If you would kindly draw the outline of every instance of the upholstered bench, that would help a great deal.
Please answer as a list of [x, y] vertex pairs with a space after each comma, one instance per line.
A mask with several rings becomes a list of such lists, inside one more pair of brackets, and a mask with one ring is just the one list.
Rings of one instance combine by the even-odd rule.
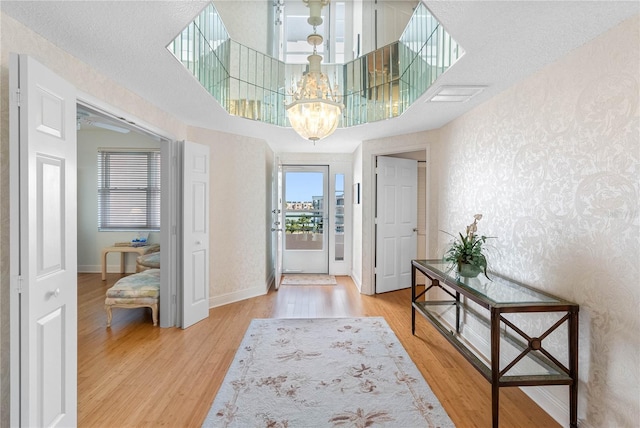
[[160, 279], [160, 269], [150, 269], [142, 272], [133, 274], [120, 279], [106, 292], [105, 307], [107, 314], [107, 327], [110, 327], [112, 319], [112, 308], [132, 308], [147, 307], [151, 308], [152, 314], [153, 325], [157, 326]]
[[136, 272], [142, 272], [146, 270], [153, 269], [160, 269], [160, 252], [159, 252], [150, 253], [139, 256], [136, 259]]

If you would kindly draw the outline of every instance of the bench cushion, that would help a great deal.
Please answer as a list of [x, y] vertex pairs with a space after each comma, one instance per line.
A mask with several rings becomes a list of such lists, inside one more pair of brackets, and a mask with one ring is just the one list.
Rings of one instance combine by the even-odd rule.
[[160, 252], [155, 252], [139, 256], [136, 259], [136, 263], [141, 266], [149, 268], [160, 269]]
[[159, 294], [160, 280], [160, 269], [150, 269], [145, 271], [127, 276], [117, 281], [106, 293], [107, 298], [127, 299], [136, 298], [158, 298]]

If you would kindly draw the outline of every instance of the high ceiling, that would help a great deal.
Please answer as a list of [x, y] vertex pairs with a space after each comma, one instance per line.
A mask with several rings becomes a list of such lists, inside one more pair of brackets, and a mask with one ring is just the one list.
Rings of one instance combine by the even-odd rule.
[[[292, 129], [277, 127], [229, 115], [164, 47], [207, 5], [208, 1], [17, 1], [1, 0], [0, 7], [2, 11], [100, 72], [190, 125], [265, 139], [276, 152], [316, 152], [351, 153], [361, 141], [438, 128], [482, 103], [626, 19], [640, 12], [640, 1], [425, 1], [426, 5], [467, 53], [436, 82], [429, 91], [399, 118], [338, 130], [331, 136], [314, 145], [298, 136]], [[465, 103], [437, 103], [425, 102], [440, 85], [486, 85], [487, 90]], [[254, 0], [262, 4], [268, 0]], [[125, 111], [127, 106], [117, 106]]]

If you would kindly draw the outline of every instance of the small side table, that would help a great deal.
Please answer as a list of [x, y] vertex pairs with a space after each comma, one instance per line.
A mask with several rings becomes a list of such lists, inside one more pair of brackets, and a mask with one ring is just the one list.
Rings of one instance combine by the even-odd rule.
[[146, 253], [150, 246], [133, 247], [121, 246], [113, 246], [111, 247], [106, 247], [102, 250], [102, 254], [101, 258], [102, 262], [102, 281], [106, 280], [107, 258], [107, 254], [110, 252], [120, 252], [120, 273], [125, 273], [125, 253], [136, 253], [140, 255], [144, 255]]

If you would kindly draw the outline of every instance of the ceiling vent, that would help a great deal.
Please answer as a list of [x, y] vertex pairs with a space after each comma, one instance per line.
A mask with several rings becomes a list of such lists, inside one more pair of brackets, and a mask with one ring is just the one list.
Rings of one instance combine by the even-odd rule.
[[487, 86], [441, 86], [432, 97], [427, 100], [431, 102], [466, 102], [474, 96], [482, 92]]

